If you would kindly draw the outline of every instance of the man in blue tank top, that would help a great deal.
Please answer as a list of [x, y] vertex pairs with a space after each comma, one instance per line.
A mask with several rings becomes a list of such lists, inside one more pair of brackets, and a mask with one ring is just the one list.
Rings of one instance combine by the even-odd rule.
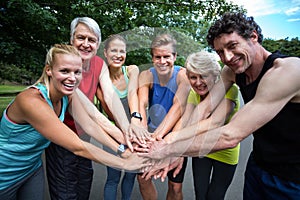
[[[152, 134], [153, 139], [158, 140], [162, 140], [163, 137], [169, 133], [180, 118], [184, 111], [188, 94], [190, 87], [189, 82], [187, 78], [185, 69], [179, 66], [173, 66], [177, 56], [176, 49], [176, 41], [170, 34], [163, 34], [156, 37], [152, 42], [151, 47], [151, 51], [153, 66], [149, 69], [141, 72], [139, 79], [139, 93], [138, 93], [140, 105], [140, 110], [142, 117], [142, 123]], [[167, 195], [167, 199], [182, 199], [182, 189], [181, 189], [183, 180], [184, 170], [181, 170], [181, 173], [174, 178], [172, 171], [168, 174], [169, 180], [169, 189]], [[140, 189], [143, 199], [157, 199], [157, 193], [152, 180], [144, 180], [141, 175], [138, 175], [138, 180]]]
[[[197, 113], [193, 113], [192, 118], [199, 121], [205, 116], [209, 116], [231, 85], [236, 82], [239, 87], [246, 104], [233, 118], [228, 124], [196, 137], [187, 152], [183, 142], [178, 142], [181, 138], [176, 138], [177, 142], [170, 143], [166, 142], [160, 144], [161, 151], [157, 151], [157, 144], [155, 154], [161, 158], [171, 155], [181, 155], [184, 150], [186, 155], [204, 154], [214, 150], [234, 147], [242, 140], [253, 133], [254, 138], [253, 145], [253, 150], [249, 158], [245, 174], [244, 195], [244, 200], [253, 199], [257, 200], [270, 199], [300, 199], [300, 91], [300, 58], [283, 56], [277, 52], [272, 54], [261, 45], [263, 38], [261, 30], [252, 17], [248, 17], [240, 13], [225, 13], [223, 17], [215, 22], [209, 30], [207, 37], [208, 44], [216, 51], [225, 65], [222, 71], [222, 81], [217, 83], [206, 99], [199, 104]], [[183, 132], [196, 129], [197, 125], [181, 130]], [[146, 156], [156, 157], [152, 151]]]

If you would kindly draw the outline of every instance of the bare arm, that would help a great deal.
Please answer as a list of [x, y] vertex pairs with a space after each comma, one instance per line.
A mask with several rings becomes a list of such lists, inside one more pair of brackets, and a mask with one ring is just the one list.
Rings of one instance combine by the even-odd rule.
[[140, 107], [139, 110], [141, 114], [142, 118], [142, 125], [145, 127], [147, 127], [147, 116], [146, 111], [148, 107], [149, 103], [149, 92], [151, 85], [151, 84], [153, 81], [153, 77], [151, 72], [149, 71], [151, 70], [147, 70], [142, 72], [141, 72], [139, 76], [139, 88], [138, 92], [139, 104]]
[[[55, 113], [47, 103], [44, 99], [42, 99], [37, 91], [30, 90], [23, 93], [16, 101], [14, 107], [9, 113], [13, 116], [11, 117], [21, 114], [21, 117], [17, 118], [19, 122], [26, 122], [30, 124], [42, 135], [46, 138], [55, 143], [67, 149], [77, 155], [79, 155], [103, 164], [122, 169], [126, 169], [133, 170], [145, 166], [144, 161], [140, 159], [132, 158], [125, 160], [105, 152], [101, 149], [89, 143], [83, 141], [70, 129], [66, 125], [60, 121]], [[17, 109], [19, 111], [14, 114]], [[40, 109], [36, 109], [37, 106]]]
[[[129, 78], [128, 91], [128, 101], [129, 107], [131, 112], [139, 112], [139, 102], [137, 93], [138, 87], [139, 68], [135, 65], [131, 65], [127, 67], [128, 71]], [[135, 118], [131, 119], [133, 120], [137, 118]], [[140, 121], [136, 121], [138, 122]]]
[[185, 110], [186, 104], [187, 99], [190, 88], [190, 85], [186, 75], [185, 69], [181, 69], [178, 73], [177, 81], [178, 87], [173, 100], [173, 104], [172, 106], [163, 120], [154, 132], [153, 137], [159, 140], [161, 140], [165, 135], [169, 133], [170, 130], [174, 127], [177, 122], [181, 117]]
[[228, 67], [224, 66], [222, 71], [221, 74], [221, 78], [214, 86], [205, 99], [198, 104], [190, 118], [189, 124], [193, 124], [200, 120], [205, 119], [209, 116], [211, 115], [211, 114], [221, 101], [224, 97], [225, 94], [235, 81], [235, 75], [233, 71]]
[[175, 131], [166, 136], [165, 140], [169, 143], [171, 144], [175, 142], [181, 141], [194, 138], [199, 135], [204, 133], [208, 131], [224, 125], [225, 120], [229, 117], [232, 112], [234, 108], [235, 104], [233, 101], [224, 98], [210, 117], [200, 121], [192, 125], [188, 126], [184, 129], [180, 131]]
[[[139, 99], [138, 96], [139, 76], [139, 70], [137, 66], [135, 65], [131, 65], [127, 67], [128, 71], [129, 78], [128, 93], [128, 102], [130, 110], [131, 113], [136, 112], [140, 113]], [[145, 126], [143, 126], [140, 120], [140, 119], [132, 117], [130, 122], [131, 122], [129, 133], [130, 135], [126, 137], [127, 142], [125, 143], [129, 143], [128, 139], [129, 140], [133, 140], [131, 141], [136, 142], [141, 145], [146, 143], [146, 140], [149, 140], [151, 137], [147, 130]]]
[[[74, 98], [73, 102], [77, 102], [77, 104], [81, 107], [78, 108], [74, 105], [72, 108], [75, 117], [78, 115], [82, 115], [81, 112], [87, 113], [88, 115], [86, 121], [89, 117], [90, 118], [97, 123], [106, 134], [108, 133], [109, 135], [115, 139], [120, 143], [125, 143], [123, 135], [119, 128], [114, 125], [101, 113], [98, 110], [89, 100], [80, 90], [81, 89], [77, 89], [76, 92], [76, 98]], [[81, 108], [82, 106], [84, 109], [84, 111], [79, 112], [77, 111], [76, 113], [76, 110]], [[79, 99], [81, 103], [81, 104], [75, 100]], [[105, 141], [100, 141], [98, 142], [102, 143]]]
[[[231, 121], [226, 125], [218, 129], [215, 129], [197, 137], [186, 153], [187, 156], [197, 152], [207, 152], [211, 150], [217, 150], [227, 148], [231, 148], [237, 145], [242, 140], [248, 136], [275, 117], [286, 104], [290, 101], [300, 103], [300, 63], [299, 59], [293, 58], [288, 59], [277, 59], [275, 65], [263, 76], [257, 89], [255, 97], [249, 102], [239, 111], [235, 115]], [[196, 143], [202, 140], [205, 141], [201, 147]]]
[[127, 133], [128, 132], [129, 124], [125, 111], [121, 102], [118, 96], [114, 90], [112, 84], [111, 80], [109, 76], [109, 71], [107, 66], [104, 62], [103, 65], [99, 79], [100, 84], [103, 91], [104, 98], [107, 105], [109, 109], [113, 115], [116, 122], [119, 126], [123, 133]]

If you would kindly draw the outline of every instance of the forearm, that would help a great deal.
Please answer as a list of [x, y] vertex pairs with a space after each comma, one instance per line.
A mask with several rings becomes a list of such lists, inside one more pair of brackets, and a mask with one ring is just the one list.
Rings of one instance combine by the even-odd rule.
[[224, 126], [219, 128], [213, 129], [204, 133], [188, 139], [179, 141], [171, 142], [167, 142], [170, 146], [168, 147], [169, 153], [167, 153], [171, 156], [177, 156], [181, 155], [188, 156], [204, 156], [208, 154], [209, 153], [217, 151], [223, 149], [232, 148], [239, 144], [239, 142], [244, 138], [240, 138], [238, 134], [234, 134], [233, 130], [231, 131]]
[[180, 106], [175, 106], [173, 105], [163, 120], [157, 128], [154, 133], [153, 137], [158, 137], [162, 138], [169, 133], [178, 121], [180, 118], [183, 111], [178, 107]]
[[101, 164], [115, 168], [120, 169], [124, 169], [125, 164], [125, 160], [117, 156], [115, 156], [93, 145], [87, 142], [81, 141], [82, 143], [82, 147], [80, 151], [78, 151], [72, 152], [75, 154], [89, 159]]

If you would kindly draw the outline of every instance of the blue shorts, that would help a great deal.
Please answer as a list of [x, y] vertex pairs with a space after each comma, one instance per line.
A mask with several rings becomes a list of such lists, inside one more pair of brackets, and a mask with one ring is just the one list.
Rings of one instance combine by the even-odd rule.
[[292, 200], [300, 200], [300, 184], [289, 181], [284, 180], [278, 177], [273, 175], [262, 169], [256, 164], [253, 158], [252, 153], [249, 158], [245, 174], [245, 179], [243, 197], [244, 200], [264, 200], [268, 199], [277, 200], [287, 199]]

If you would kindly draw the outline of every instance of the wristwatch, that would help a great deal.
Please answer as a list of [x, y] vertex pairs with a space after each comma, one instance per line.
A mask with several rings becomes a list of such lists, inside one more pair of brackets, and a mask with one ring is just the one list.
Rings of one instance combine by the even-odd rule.
[[141, 122], [142, 118], [141, 114], [137, 112], [133, 112], [131, 115], [131, 119], [133, 117], [139, 119], [140, 119]]
[[125, 151], [127, 148], [127, 146], [123, 144], [120, 144], [117, 151], [117, 154], [120, 155], [125, 152]]

